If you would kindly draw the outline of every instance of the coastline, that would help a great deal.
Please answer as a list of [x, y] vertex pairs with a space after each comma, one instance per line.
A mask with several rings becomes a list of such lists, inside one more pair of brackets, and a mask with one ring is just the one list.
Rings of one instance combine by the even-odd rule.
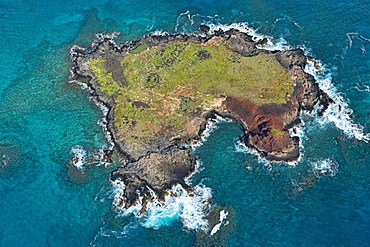
[[[193, 190], [185, 181], [195, 170], [196, 158], [191, 154], [191, 150], [181, 146], [183, 142], [200, 139], [208, 120], [216, 115], [233, 119], [241, 124], [246, 133], [241, 139], [244, 144], [250, 148], [257, 150], [261, 156], [272, 161], [296, 161], [299, 157], [299, 137], [290, 137], [288, 130], [300, 124], [299, 118], [301, 111], [313, 111], [315, 104], [320, 104], [323, 112], [333, 100], [320, 89], [312, 76], [304, 72], [304, 67], [307, 62], [307, 58], [301, 49], [289, 51], [268, 51], [258, 48], [267, 43], [266, 39], [255, 41], [251, 36], [234, 29], [227, 31], [219, 30], [210, 35], [208, 26], [201, 26], [198, 34], [179, 34], [147, 35], [138, 40], [118, 45], [113, 39], [117, 33], [105, 35], [97, 35], [98, 40], [94, 42], [89, 50], [75, 46], [71, 50], [71, 54], [74, 65], [71, 69], [71, 80], [82, 82], [88, 85], [97, 104], [102, 104], [106, 109], [106, 126], [105, 130], [120, 155], [126, 159], [127, 163], [125, 167], [119, 168], [111, 174], [110, 179], [124, 181], [126, 186], [122, 205], [127, 208], [136, 203], [141, 195], [145, 200], [152, 201], [151, 191], [154, 191], [160, 200], [164, 200], [167, 193], [174, 185], [181, 184], [188, 192]], [[285, 104], [276, 104], [256, 105], [249, 101], [225, 96], [221, 107], [206, 111], [196, 116], [193, 125], [197, 127], [186, 138], [174, 136], [163, 136], [146, 145], [129, 145], [119, 137], [117, 128], [114, 124], [114, 114], [113, 110], [116, 105], [114, 98], [101, 91], [95, 76], [88, 68], [86, 57], [95, 58], [103, 56], [114, 58], [128, 55], [129, 52], [144, 44], [152, 48], [171, 41], [194, 41], [204, 43], [215, 37], [229, 38], [233, 35], [238, 37], [233, 41], [235, 51], [245, 56], [252, 56], [257, 53], [263, 53], [274, 54], [281, 65], [290, 72], [295, 81], [294, 91]], [[119, 78], [123, 84], [127, 83], [124, 78]], [[140, 196], [135, 192], [140, 190]]]

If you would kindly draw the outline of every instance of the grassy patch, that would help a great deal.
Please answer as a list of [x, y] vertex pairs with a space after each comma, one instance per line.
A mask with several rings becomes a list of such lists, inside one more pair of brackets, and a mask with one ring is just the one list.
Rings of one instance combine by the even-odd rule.
[[[90, 60], [90, 69], [95, 73], [103, 91], [110, 95], [114, 95], [117, 105], [114, 110], [116, 124], [124, 138], [133, 142], [147, 142], [159, 136], [183, 129], [186, 123], [199, 108], [210, 106], [215, 98], [226, 95], [237, 98], [250, 100], [256, 104], [285, 103], [287, 98], [293, 91], [293, 81], [285, 69], [278, 63], [273, 54], [261, 54], [250, 57], [245, 57], [233, 51], [226, 45], [222, 43], [212, 45], [187, 42], [171, 42], [165, 45], [148, 49], [147, 45], [141, 45], [130, 51], [130, 55], [123, 58], [121, 62], [124, 68], [124, 74], [129, 84], [126, 88], [114, 81], [111, 74], [106, 72], [103, 65], [104, 59]], [[150, 107], [144, 108], [136, 108], [132, 102], [142, 102]], [[279, 134], [281, 131], [272, 129], [272, 133]]]
[[107, 60], [104, 58], [98, 58], [100, 59], [90, 60], [89, 69], [96, 75], [97, 79], [97, 80], [101, 85], [100, 89], [104, 92], [111, 96], [115, 94], [116, 94], [122, 90], [122, 85], [114, 80], [113, 81], [112, 74], [113, 73], [107, 73], [107, 72], [104, 66], [104, 62]]
[[133, 49], [128, 52], [131, 54], [138, 54], [145, 50], [147, 50], [148, 47], [150, 47], [146, 44], [142, 44]]
[[130, 83], [139, 85], [144, 83], [149, 80], [151, 74], [157, 75], [161, 79], [161, 83], [155, 88], [160, 92], [166, 94], [172, 91], [177, 85], [190, 86], [194, 87], [197, 92], [216, 95], [225, 94], [230, 96], [249, 100], [257, 104], [280, 103], [285, 103], [286, 96], [292, 92], [292, 86], [293, 82], [289, 75], [276, 60], [273, 54], [260, 54], [256, 56], [248, 57], [244, 57], [230, 50], [226, 45], [212, 46], [205, 46], [201, 44], [181, 42], [173, 42], [160, 47], [154, 48], [133, 56], [125, 57], [123, 61], [125, 68], [125, 75], [128, 79]]
[[284, 135], [285, 133], [285, 131], [282, 131], [272, 128], [271, 131], [272, 134], [279, 135]]

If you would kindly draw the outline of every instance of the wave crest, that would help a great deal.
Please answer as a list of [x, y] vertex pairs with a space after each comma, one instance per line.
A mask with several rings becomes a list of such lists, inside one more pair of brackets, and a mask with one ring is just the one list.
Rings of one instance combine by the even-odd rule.
[[352, 117], [353, 111], [348, 104], [348, 100], [345, 98], [344, 94], [338, 91], [338, 90], [332, 82], [332, 77], [330, 72], [326, 68], [320, 61], [316, 61], [319, 65], [323, 73], [320, 74], [316, 73], [316, 69], [313, 61], [308, 61], [306, 68], [306, 72], [314, 76], [316, 81], [319, 85], [320, 88], [334, 100], [334, 103], [330, 104], [328, 108], [324, 114], [321, 118], [316, 118], [316, 120], [319, 124], [324, 125], [328, 123], [334, 123], [337, 128], [341, 130], [349, 137], [366, 142], [367, 144], [370, 140], [370, 133], [365, 133], [363, 126], [359, 124], [354, 122]]
[[338, 171], [339, 164], [335, 161], [329, 158], [325, 159], [314, 162], [312, 162], [312, 170], [314, 174], [317, 178], [319, 178], [325, 175], [328, 176], [335, 176]]
[[209, 227], [206, 217], [206, 213], [209, 208], [209, 200], [212, 195], [211, 189], [201, 184], [196, 185], [194, 188], [194, 192], [187, 192], [180, 184], [176, 185], [170, 190], [165, 198], [165, 201], [159, 201], [154, 192], [152, 192], [154, 199], [146, 205], [146, 212], [141, 212], [143, 200], [141, 197], [137, 204], [127, 209], [122, 206], [123, 193], [125, 186], [122, 181], [112, 181], [113, 191], [112, 195], [113, 199], [113, 204], [117, 211], [119, 216], [128, 216], [133, 215], [141, 226], [148, 228], [158, 229], [162, 226], [166, 226], [171, 225], [173, 221], [180, 220], [185, 228], [191, 230], [200, 230], [207, 231]]
[[77, 145], [76, 146], [72, 147], [70, 152], [74, 155], [71, 161], [71, 165], [72, 163], [77, 169], [82, 170], [84, 169], [84, 165], [86, 164], [86, 159], [87, 153], [85, 149], [81, 146]]

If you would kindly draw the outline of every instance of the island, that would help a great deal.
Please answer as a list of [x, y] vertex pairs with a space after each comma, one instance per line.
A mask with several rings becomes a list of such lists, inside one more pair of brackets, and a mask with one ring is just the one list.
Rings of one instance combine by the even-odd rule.
[[113, 35], [98, 35], [98, 39], [87, 49], [75, 46], [71, 50], [73, 65], [71, 69], [71, 80], [87, 84], [97, 102], [106, 108], [106, 128], [120, 156], [126, 160], [125, 165], [112, 172], [110, 176], [111, 181], [122, 180], [125, 185], [121, 206], [128, 208], [136, 203], [140, 196], [145, 211], [145, 203], [156, 197], [163, 200], [167, 192], [176, 184], [180, 184], [189, 192], [193, 190], [184, 180], [196, 170], [196, 160], [189, 147], [184, 144], [199, 140], [205, 129], [208, 120], [219, 116], [232, 119], [240, 123], [244, 130], [241, 142], [251, 148], [269, 161], [296, 161], [299, 157], [299, 138], [290, 136], [290, 130], [301, 123], [300, 117], [301, 111], [312, 111], [317, 104], [322, 113], [333, 100], [320, 89], [313, 76], [303, 71], [308, 59], [301, 49], [282, 51], [270, 51], [263, 48], [267, 41], [266, 39], [255, 40], [252, 36], [234, 29], [225, 31], [221, 30], [210, 33], [209, 27], [202, 25], [197, 33], [179, 34], [151, 34], [134, 41], [123, 43], [115, 42]]

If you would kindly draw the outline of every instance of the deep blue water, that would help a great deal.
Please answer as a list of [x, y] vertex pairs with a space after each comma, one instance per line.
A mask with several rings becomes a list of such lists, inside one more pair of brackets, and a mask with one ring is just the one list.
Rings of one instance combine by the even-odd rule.
[[[1, 45], [0, 62], [1, 74], [0, 97], [0, 246], [189, 246], [214, 244], [231, 246], [370, 246], [370, 171], [368, 163], [370, 151], [366, 133], [370, 132], [370, 0], [312, 1], [269, 0], [181, 1], [101, 1], [0, 0], [0, 17]], [[321, 61], [325, 72], [317, 77], [321, 85], [337, 101], [322, 120], [313, 115], [303, 116], [305, 124], [301, 128], [304, 157], [295, 165], [272, 164], [259, 159], [254, 153], [240, 147], [237, 142], [242, 132], [237, 123], [221, 121], [217, 123], [204, 143], [194, 151], [201, 162], [199, 171], [191, 179], [192, 184], [211, 189], [210, 205], [222, 207], [228, 214], [219, 231], [213, 235], [203, 236], [200, 230], [189, 229], [184, 222], [187, 216], [180, 216], [186, 210], [181, 208], [173, 215], [165, 217], [161, 214], [141, 217], [123, 216], [113, 206], [113, 188], [107, 176], [120, 162], [107, 166], [103, 164], [84, 165], [83, 172], [69, 165], [68, 161], [74, 155], [73, 150], [83, 150], [90, 156], [109, 145], [98, 122], [103, 116], [102, 112], [78, 85], [68, 83], [70, 62], [69, 49], [73, 44], [88, 47], [96, 33], [116, 30], [123, 33], [119, 40], [131, 40], [154, 31], [177, 32], [194, 32], [201, 23], [226, 26], [235, 23], [245, 23], [259, 34], [270, 36], [273, 43], [293, 47], [303, 47], [306, 53]], [[319, 174], [329, 166], [331, 173]], [[345, 110], [338, 113], [338, 104]]]

